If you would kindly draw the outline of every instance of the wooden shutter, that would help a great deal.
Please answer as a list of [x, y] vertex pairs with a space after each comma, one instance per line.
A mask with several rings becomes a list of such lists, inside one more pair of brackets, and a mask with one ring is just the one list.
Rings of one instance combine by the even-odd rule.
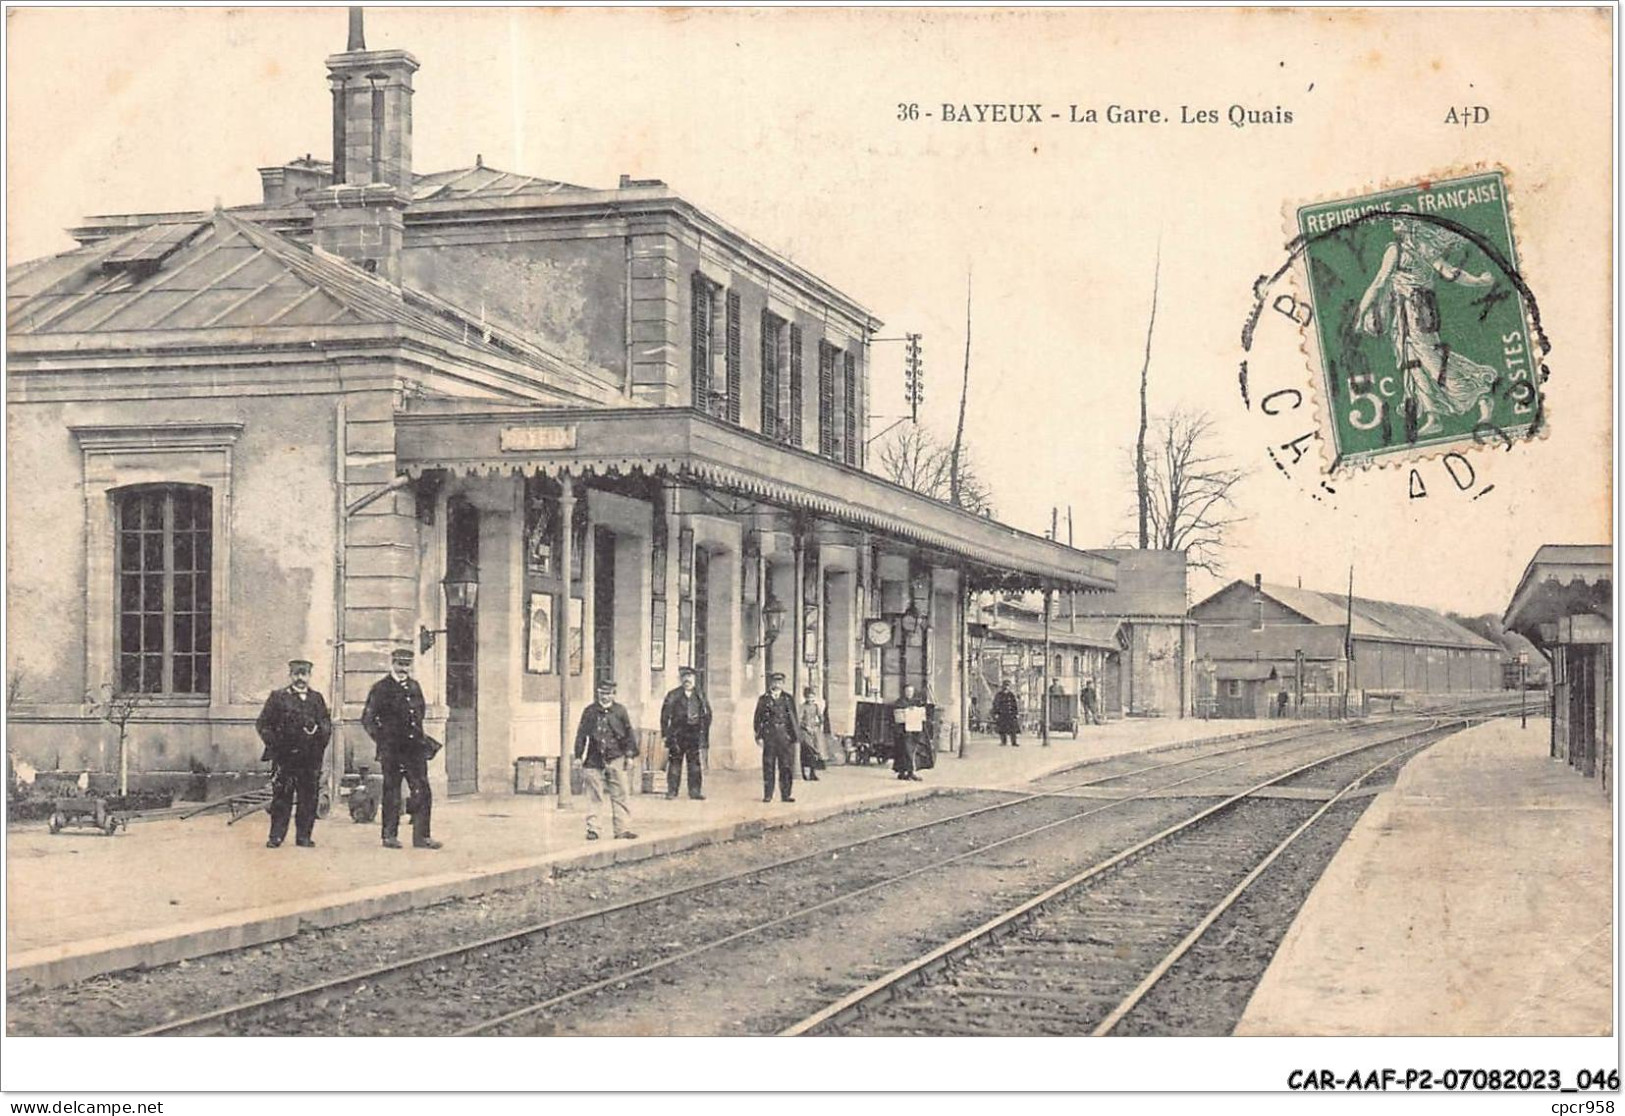
[[774, 438], [778, 436], [778, 412], [779, 378], [777, 342], [777, 321], [771, 313], [764, 310], [761, 316], [761, 330], [760, 430], [764, 437]]
[[844, 397], [845, 463], [850, 464], [859, 464], [857, 441], [858, 419], [857, 388], [857, 380], [854, 354], [847, 352], [844, 356]]
[[741, 375], [741, 315], [739, 295], [730, 289], [726, 297], [726, 363], [727, 385], [726, 414], [725, 419], [738, 425], [740, 419]]
[[691, 359], [692, 405], [696, 410], [710, 411], [711, 377], [711, 318], [712, 306], [710, 284], [702, 275], [695, 273], [692, 280], [691, 317], [692, 354]]
[[836, 435], [834, 425], [835, 399], [835, 349], [821, 341], [819, 349], [818, 414], [818, 453], [828, 457], [835, 457]]
[[803, 340], [801, 327], [793, 324], [789, 328], [790, 347], [788, 428], [786, 440], [792, 446], [801, 447], [803, 440], [802, 431], [803, 409]]

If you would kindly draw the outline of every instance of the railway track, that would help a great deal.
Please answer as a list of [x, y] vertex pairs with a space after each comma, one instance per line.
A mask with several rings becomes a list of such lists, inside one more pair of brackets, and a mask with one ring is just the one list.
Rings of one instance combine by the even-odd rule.
[[[1246, 789], [1093, 865], [783, 1029], [781, 1035], [1106, 1035], [1118, 1028], [1228, 910], [1299, 840], [1368, 780], [1468, 723], [1464, 720], [1432, 725], [1351, 748]], [[1259, 800], [1259, 792], [1315, 772], [1322, 777], [1353, 760], [1359, 770], [1323, 802]]]
[[[139, 1034], [297, 1033], [303, 1024], [328, 1022], [355, 995], [388, 986], [399, 989], [390, 1002], [410, 1004], [409, 1021], [366, 1013], [368, 1033], [419, 1033], [427, 1021], [431, 1033], [512, 1033], [546, 1020], [579, 1001], [675, 969], [687, 960], [758, 936], [784, 932], [798, 921], [913, 878], [1018, 842], [1029, 841], [1128, 803], [1198, 784], [1255, 765], [1274, 752], [1295, 752], [1338, 729], [1299, 726], [1170, 759], [1084, 764], [1067, 784], [928, 822], [571, 916], [533, 924], [510, 932], [148, 1027]], [[656, 922], [682, 921], [689, 947], [630, 935], [616, 956], [604, 956], [603, 942], [621, 942], [614, 927], [618, 922], [659, 912]], [[1394, 727], [1388, 723], [1342, 730], [1374, 739], [1291, 768], [1300, 771], [1379, 745]], [[1066, 798], [1065, 793], [1150, 776], [1162, 780], [1103, 801]], [[495, 993], [469, 1002], [466, 992], [485, 972]], [[851, 853], [885, 851], [866, 860]], [[776, 917], [760, 917], [763, 910], [785, 911]]]

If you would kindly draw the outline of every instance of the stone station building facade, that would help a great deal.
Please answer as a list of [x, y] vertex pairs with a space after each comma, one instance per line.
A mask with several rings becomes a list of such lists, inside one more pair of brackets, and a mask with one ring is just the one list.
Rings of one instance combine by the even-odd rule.
[[1113, 583], [1112, 563], [920, 496], [865, 472], [869, 343], [881, 323], [850, 297], [651, 180], [594, 190], [476, 165], [425, 176], [411, 166], [413, 56], [367, 49], [357, 37], [327, 63], [334, 104], [332, 162], [305, 158], [262, 170], [263, 201], [226, 210], [98, 217], [73, 230], [79, 248], [8, 271], [9, 584], [13, 752], [39, 770], [107, 770], [110, 733], [88, 700], [105, 688], [142, 696], [129, 733], [137, 773], [255, 769], [254, 715], [291, 656], [311, 657], [339, 721], [334, 765], [371, 761], [357, 718], [393, 647], [416, 646], [433, 730], [447, 743], [431, 774], [452, 794], [511, 789], [520, 757], [552, 757], [597, 677], [613, 676], [637, 724], [651, 729], [679, 666], [696, 665], [716, 711], [712, 764], [754, 764], [749, 715], [771, 669], [819, 692], [836, 733], [852, 733], [861, 702], [891, 700], [911, 680], [938, 706], [944, 747], [965, 718], [966, 604], [974, 590], [1106, 591]]

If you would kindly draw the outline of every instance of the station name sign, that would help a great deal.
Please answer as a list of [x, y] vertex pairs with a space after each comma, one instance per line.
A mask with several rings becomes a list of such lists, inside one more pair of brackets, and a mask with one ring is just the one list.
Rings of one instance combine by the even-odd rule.
[[574, 424], [564, 425], [540, 426], [534, 425], [506, 427], [500, 431], [500, 449], [504, 452], [550, 451], [575, 449], [577, 444], [577, 430]]

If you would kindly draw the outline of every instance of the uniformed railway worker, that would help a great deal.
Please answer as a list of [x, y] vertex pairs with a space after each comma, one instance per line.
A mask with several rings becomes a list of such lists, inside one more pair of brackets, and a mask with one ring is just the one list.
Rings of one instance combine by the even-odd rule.
[[324, 697], [309, 686], [313, 665], [308, 659], [289, 660], [289, 686], [271, 692], [257, 720], [256, 729], [265, 746], [261, 758], [273, 764], [268, 848], [278, 848], [285, 839], [291, 814], [295, 814], [296, 845], [300, 847], [314, 847], [313, 830], [317, 816], [322, 760], [331, 736], [332, 725]]
[[383, 779], [382, 808], [382, 843], [385, 848], [401, 849], [398, 832], [401, 809], [401, 783], [404, 778], [409, 791], [408, 810], [412, 818], [413, 847], [439, 850], [443, 845], [431, 837], [432, 794], [428, 781], [427, 766], [432, 746], [422, 727], [426, 704], [420, 685], [411, 675], [415, 654], [409, 649], [397, 649], [391, 653], [390, 673], [375, 683], [369, 692], [361, 723], [377, 747], [377, 756]]
[[667, 799], [677, 799], [684, 765], [688, 773], [688, 794], [692, 800], [703, 800], [702, 783], [701, 750], [707, 744], [712, 712], [706, 697], [698, 688], [696, 670], [690, 666], [679, 669], [681, 684], [666, 695], [661, 710], [661, 731], [667, 750]]
[[783, 689], [784, 673], [774, 672], [768, 676], [769, 689], [759, 698], [753, 720], [753, 731], [758, 745], [762, 748], [763, 802], [771, 802], [776, 778], [782, 802], [793, 802], [792, 783], [798, 759], [799, 739], [797, 713], [792, 697]]
[[639, 754], [638, 744], [626, 708], [614, 700], [616, 682], [607, 679], [597, 682], [596, 701], [583, 710], [573, 752], [582, 765], [583, 784], [590, 802], [585, 820], [588, 840], [599, 839], [599, 814], [606, 789], [611, 803], [611, 819], [614, 838], [633, 839], [638, 835], [630, 829], [629, 787], [634, 761]]
[[1020, 714], [1017, 698], [1011, 689], [1011, 682], [1005, 678], [992, 703], [992, 716], [1002, 745], [1019, 746]]

